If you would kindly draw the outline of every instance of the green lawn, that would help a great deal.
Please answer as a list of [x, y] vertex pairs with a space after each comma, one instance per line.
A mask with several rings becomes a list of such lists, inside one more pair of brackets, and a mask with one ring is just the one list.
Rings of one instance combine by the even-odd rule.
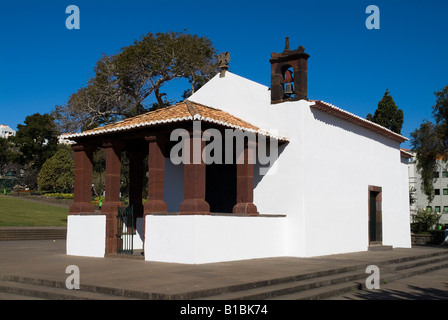
[[46, 204], [5, 196], [0, 196], [0, 226], [67, 226], [67, 216], [70, 209]]

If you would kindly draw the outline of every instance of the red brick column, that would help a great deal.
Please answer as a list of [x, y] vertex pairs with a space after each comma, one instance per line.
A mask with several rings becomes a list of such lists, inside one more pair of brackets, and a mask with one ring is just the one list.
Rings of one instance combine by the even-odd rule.
[[[202, 152], [205, 147], [206, 142], [201, 139], [201, 134], [197, 132], [195, 134], [191, 135], [189, 140], [190, 148], [189, 163], [184, 163], [184, 200], [181, 204], [179, 210], [181, 215], [210, 215], [210, 207], [208, 203], [205, 199], [206, 189], [206, 165], [202, 157]], [[193, 155], [196, 151], [196, 156]], [[197, 148], [198, 145], [201, 148]]]
[[113, 141], [115, 142], [108, 142], [103, 144], [103, 146], [106, 150], [106, 161], [105, 196], [105, 202], [101, 209], [102, 214], [106, 215], [106, 254], [111, 253], [117, 253], [117, 241], [116, 237], [117, 231], [117, 224], [116, 217], [118, 212], [118, 208], [121, 204], [119, 198], [120, 194], [121, 174], [121, 153], [123, 145], [122, 143]]
[[165, 158], [162, 149], [163, 145], [162, 141], [155, 136], [145, 137], [149, 144], [148, 171], [148, 200], [144, 207], [144, 215], [160, 212], [167, 212], [167, 205], [164, 200], [164, 178]]
[[253, 195], [254, 173], [254, 164], [256, 146], [254, 142], [249, 141], [248, 145], [246, 145], [243, 152], [239, 155], [237, 155], [237, 199], [236, 204], [233, 208], [233, 213], [238, 214], [257, 215], [259, 214], [257, 208], [253, 202]]
[[72, 149], [75, 153], [74, 185], [74, 200], [69, 210], [70, 214], [75, 215], [86, 213], [93, 213], [95, 209], [91, 204], [91, 190], [92, 186], [93, 164], [93, 153], [96, 148], [94, 146], [80, 145], [72, 145]]

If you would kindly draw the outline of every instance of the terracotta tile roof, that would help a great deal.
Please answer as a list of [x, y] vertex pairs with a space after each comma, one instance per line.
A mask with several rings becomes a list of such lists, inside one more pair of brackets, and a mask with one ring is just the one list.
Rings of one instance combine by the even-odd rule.
[[63, 138], [67, 139], [104, 134], [113, 132], [130, 130], [141, 127], [148, 127], [160, 124], [177, 122], [198, 120], [217, 124], [225, 127], [232, 128], [264, 135], [283, 141], [289, 141], [287, 137], [276, 136], [228, 113], [221, 110], [190, 101], [186, 100], [171, 106], [153, 111], [134, 117], [93, 129], [84, 131], [80, 133], [64, 134]]
[[317, 100], [311, 100], [315, 103], [310, 107], [313, 107], [324, 112], [331, 114], [337, 117], [353, 123], [394, 140], [399, 142], [403, 142], [408, 140], [407, 138], [388, 129], [382, 126], [346, 111], [326, 102]]

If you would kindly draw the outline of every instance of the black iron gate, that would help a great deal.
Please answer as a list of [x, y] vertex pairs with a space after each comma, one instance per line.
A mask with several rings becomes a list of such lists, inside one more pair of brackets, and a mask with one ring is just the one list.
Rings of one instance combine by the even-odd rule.
[[126, 254], [133, 255], [133, 240], [135, 232], [135, 226], [134, 213], [133, 206], [126, 207], [119, 207], [117, 217], [117, 254]]

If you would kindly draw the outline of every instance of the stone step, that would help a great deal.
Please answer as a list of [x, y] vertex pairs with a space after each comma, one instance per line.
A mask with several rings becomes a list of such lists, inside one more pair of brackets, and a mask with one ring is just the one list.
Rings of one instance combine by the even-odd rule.
[[[325, 287], [322, 287], [311, 290], [304, 291], [282, 296], [271, 300], [318, 300], [336, 296], [349, 292], [353, 292], [361, 290], [368, 290], [365, 285], [365, 280], [368, 276], [366, 273], [362, 278], [357, 281], [342, 283]], [[413, 276], [426, 273], [437, 270], [441, 268], [448, 268], [448, 261], [444, 261], [437, 263], [430, 263], [430, 264], [413, 268], [407, 269], [398, 273], [394, 272], [383, 274], [380, 273], [380, 288], [388, 285], [387, 284], [397, 280]]]
[[321, 300], [332, 297], [337, 296], [349, 292], [355, 292], [362, 289], [362, 284], [354, 282], [344, 282], [328, 286], [316, 288], [310, 290], [298, 292], [287, 295], [276, 297], [269, 300]]
[[75, 289], [70, 290], [66, 288], [60, 288], [23, 283], [0, 280], [0, 292], [22, 296], [50, 300], [121, 300], [127, 298], [118, 296], [108, 295], [100, 293], [88, 292]]
[[66, 234], [66, 230], [65, 232], [57, 231], [48, 231], [44, 232], [20, 232], [4, 234], [0, 234], [0, 237], [14, 237], [33, 236], [37, 236], [54, 235], [65, 236]]
[[[11, 295], [29, 297], [33, 297], [37, 299], [130, 299], [178, 299], [189, 300], [193, 299], [202, 300], [236, 300], [247, 299], [258, 300], [265, 299], [278, 300], [323, 299], [347, 292], [365, 289], [365, 281], [370, 274], [365, 274], [366, 264], [360, 264], [331, 269], [253, 282], [248, 282], [230, 286], [226, 286], [171, 295], [162, 295], [154, 293], [118, 288], [81, 284], [81, 290], [69, 290], [65, 288], [65, 282], [53, 280], [12, 275], [8, 274], [0, 276], [0, 291], [5, 295]], [[380, 277], [381, 285], [386, 285], [392, 281], [421, 274], [443, 268], [448, 268], [448, 250], [441, 250], [433, 253], [417, 255], [378, 261], [377, 265], [380, 269]]]
[[438, 254], [440, 255], [436, 255], [426, 256], [422, 258], [418, 259], [410, 260], [396, 264], [389, 265], [389, 266], [385, 265], [385, 269], [392, 267], [394, 271], [398, 271], [402, 270], [413, 269], [417, 268], [421, 266], [425, 266], [429, 264], [436, 264], [440, 262], [447, 262], [448, 260], [448, 254]]
[[448, 268], [448, 259], [444, 259], [439, 261], [433, 261], [429, 263], [422, 265], [417, 265], [411, 268], [399, 269], [395, 270], [395, 272], [387, 274], [383, 277], [386, 281], [391, 281], [404, 278], [418, 275], [430, 272], [444, 268]]
[[[204, 300], [213, 300], [217, 299], [230, 300], [249, 299], [296, 300], [305, 299], [309, 300], [326, 298], [350, 291], [359, 290], [365, 287], [365, 281], [369, 275], [365, 273], [366, 265], [353, 266], [350, 270], [340, 269], [317, 273], [312, 276], [306, 277], [292, 277], [280, 283], [270, 283], [255, 285], [247, 289], [236, 290], [206, 297], [198, 298]], [[403, 278], [408, 277], [435, 270], [448, 267], [448, 249], [434, 253], [419, 255], [381, 261], [377, 264], [380, 269], [380, 281], [388, 282]]]
[[253, 300], [282, 298], [282, 297], [299, 292], [303, 292], [317, 288], [343, 284], [347, 285], [348, 282], [352, 282], [358, 279], [366, 278], [366, 275], [363, 270], [359, 269], [359, 270], [328, 275], [304, 280], [294, 281], [268, 286], [255, 288], [248, 290], [223, 294], [206, 298], [202, 300]]
[[[385, 267], [379, 266], [380, 270], [380, 287], [397, 280], [430, 272], [443, 268], [448, 268], [448, 255], [440, 255], [440, 258], [429, 257], [414, 259], [410, 262], [403, 262]], [[333, 285], [317, 288], [310, 290], [298, 292], [274, 298], [273, 300], [279, 299], [284, 300], [314, 300], [323, 299], [338, 295], [352, 291], [367, 290], [365, 284], [368, 274], [365, 274], [356, 281], [350, 281]]]
[[67, 232], [67, 228], [35, 228], [32, 227], [28, 228], [0, 228], [0, 241], [7, 241], [30, 240], [55, 240], [66, 239]]
[[227, 295], [237, 295], [241, 292], [245, 292], [249, 290], [261, 288], [269, 288], [273, 286], [281, 286], [283, 285], [288, 286], [288, 284], [298, 281], [303, 281], [316, 279], [320, 277], [326, 276], [359, 270], [361, 270], [362, 266], [350, 266], [326, 270], [303, 274], [299, 274], [280, 278], [268, 279], [254, 282], [250, 282], [224, 287], [215, 288], [204, 290], [185, 293], [181, 295], [177, 295], [173, 298], [180, 299], [197, 299], [206, 300], [221, 299], [220, 297]]
[[369, 246], [368, 250], [371, 251], [388, 251], [393, 249], [393, 247], [389, 245], [373, 245]]
[[120, 254], [116, 253], [110, 254], [105, 254], [105, 258], [118, 259], [123, 259], [140, 260], [144, 260], [144, 254], [143, 249], [134, 249], [133, 252], [133, 254]]
[[147, 292], [93, 285], [87, 285], [81, 284], [79, 290], [75, 289], [71, 290], [67, 289], [64, 281], [45, 279], [7, 274], [0, 276], [0, 292], [46, 299], [70, 300], [74, 299], [103, 300], [121, 300], [125, 299], [136, 300], [144, 299], [145, 300], [157, 298]]
[[2, 292], [0, 292], [0, 300], [21, 300], [19, 301], [26, 300], [48, 300], [46, 299], [36, 297], [19, 295], [10, 293]]
[[389, 260], [392, 261], [400, 261], [398, 262], [408, 261], [427, 258], [439, 256], [448, 256], [448, 252], [447, 248], [440, 248], [442, 249], [434, 252], [423, 254], [418, 255], [414, 256], [410, 256], [406, 258], [402, 258], [395, 260]]

